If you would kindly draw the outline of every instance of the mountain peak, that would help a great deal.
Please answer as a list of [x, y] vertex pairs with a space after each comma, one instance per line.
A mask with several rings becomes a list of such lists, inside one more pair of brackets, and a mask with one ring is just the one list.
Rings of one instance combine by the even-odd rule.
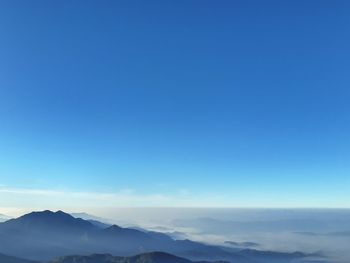
[[114, 224], [109, 227], [107, 228], [110, 230], [118, 230], [123, 229], [121, 227], [115, 224]]
[[46, 210], [42, 211], [38, 211], [29, 213], [15, 219], [12, 219], [4, 223], [7, 227], [14, 228], [21, 227], [19, 228], [43, 233], [46, 231], [56, 231], [67, 230], [69, 229], [73, 231], [84, 231], [89, 230], [95, 228], [95, 226], [89, 222], [79, 218], [75, 218], [69, 214], [66, 213], [60, 210], [54, 212], [50, 210]]
[[46, 219], [44, 220], [53, 219], [72, 219], [74, 218], [70, 215], [60, 210], [54, 212], [50, 210], [46, 210], [42, 211], [35, 211], [24, 215], [17, 219]]

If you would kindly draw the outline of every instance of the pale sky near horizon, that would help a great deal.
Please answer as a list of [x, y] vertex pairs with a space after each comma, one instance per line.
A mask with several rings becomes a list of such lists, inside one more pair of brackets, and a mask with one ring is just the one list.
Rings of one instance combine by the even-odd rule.
[[81, 1], [15, 1], [0, 2], [0, 213], [33, 209], [64, 209], [98, 207], [145, 206], [232, 207], [350, 207], [350, 73], [350, 1], [248, 1]]

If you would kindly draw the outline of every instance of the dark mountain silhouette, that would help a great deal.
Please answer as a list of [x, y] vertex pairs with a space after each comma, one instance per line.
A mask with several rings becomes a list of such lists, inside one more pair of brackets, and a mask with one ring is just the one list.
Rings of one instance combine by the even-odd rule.
[[[109, 254], [96, 254], [89, 256], [68, 256], [60, 258], [56, 260], [51, 261], [50, 263], [195, 263], [187, 259], [175, 256], [167, 253], [161, 252], [149, 252], [151, 253], [146, 253], [134, 256], [128, 257], [114, 257]], [[197, 263], [207, 263], [202, 261]], [[226, 263], [222, 261], [221, 261], [221, 263]]]
[[94, 232], [96, 227], [89, 222], [82, 219], [77, 219], [61, 211], [53, 212], [47, 210], [42, 212], [34, 212], [15, 219], [10, 220], [0, 224], [0, 252], [6, 254], [15, 255], [20, 257], [38, 260], [45, 260], [52, 259], [53, 256], [57, 256], [75, 253], [76, 251], [88, 253], [89, 249], [83, 249], [82, 243], [85, 243], [83, 239], [86, 234]]
[[[162, 251], [193, 260], [208, 260], [212, 261], [221, 260], [230, 260], [242, 263], [259, 262], [263, 262], [256, 259], [271, 258], [271, 254], [266, 254], [262, 251], [255, 251], [255, 254], [251, 253], [239, 253], [241, 252], [233, 249], [203, 244], [189, 240], [174, 240], [165, 234], [154, 232], [141, 231], [129, 228], [124, 228], [114, 225], [106, 228], [102, 228], [88, 221], [79, 218], [75, 218], [61, 211], [54, 212], [49, 211], [35, 212], [23, 216], [0, 224], [0, 252], [6, 254], [36, 260], [50, 260], [59, 256], [72, 255], [88, 255], [93, 253], [117, 255], [123, 257], [154, 251]], [[292, 255], [281, 252], [280, 259], [285, 255], [285, 260], [278, 263], [289, 262], [294, 258], [302, 257], [304, 255]]]
[[3, 228], [9, 228], [7, 229], [16, 228], [21, 225], [22, 230], [27, 231], [31, 229], [35, 230], [39, 228], [42, 230], [44, 229], [48, 231], [55, 230], [53, 229], [58, 228], [65, 232], [67, 230], [72, 231], [84, 231], [92, 229], [93, 225], [87, 221], [80, 218], [75, 218], [66, 213], [60, 211], [54, 212], [47, 210], [42, 212], [33, 212], [25, 215], [18, 218], [9, 220], [5, 222], [0, 226]]
[[6, 255], [2, 254], [0, 254], [0, 262], [3, 263], [40, 263], [38, 262], [32, 261], [19, 258]]

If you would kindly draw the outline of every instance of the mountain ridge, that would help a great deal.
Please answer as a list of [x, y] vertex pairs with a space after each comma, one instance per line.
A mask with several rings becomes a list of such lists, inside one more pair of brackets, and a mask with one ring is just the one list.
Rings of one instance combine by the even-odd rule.
[[[228, 260], [243, 263], [260, 262], [255, 259], [268, 258], [278, 254], [266, 254], [264, 251], [254, 250], [254, 253], [241, 253], [236, 250], [197, 242], [189, 240], [175, 240], [163, 233], [141, 231], [130, 228], [125, 228], [115, 225], [105, 228], [98, 227], [90, 222], [80, 218], [76, 218], [61, 211], [54, 212], [47, 210], [39, 212], [33, 212], [0, 224], [0, 236], [1, 252], [5, 254], [13, 255], [34, 260], [50, 260], [53, 258], [65, 255], [85, 255], [97, 253], [117, 255], [123, 257], [127, 257], [144, 252], [161, 251], [196, 261], [211, 260], [209, 261]], [[279, 253], [281, 257], [285, 256], [287, 262], [294, 258], [300, 258], [304, 256], [303, 254], [297, 255], [285, 253]]]
[[12, 217], [8, 216], [4, 214], [0, 214], [0, 223], [3, 222], [10, 220]]
[[51, 261], [48, 263], [229, 263], [225, 261], [208, 262], [210, 261], [193, 261], [167, 253], [163, 252], [155, 251], [156, 252], [143, 253], [138, 255], [127, 257], [123, 257], [113, 256], [109, 254], [94, 254], [87, 256], [75, 256], [77, 255], [62, 257]]

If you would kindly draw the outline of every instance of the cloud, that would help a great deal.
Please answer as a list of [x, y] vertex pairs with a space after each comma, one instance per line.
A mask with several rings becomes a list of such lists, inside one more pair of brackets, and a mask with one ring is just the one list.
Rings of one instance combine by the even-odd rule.
[[54, 207], [62, 208], [71, 207], [140, 207], [144, 206], [149, 207], [196, 207], [221, 206], [228, 200], [223, 197], [216, 195], [195, 195], [187, 190], [180, 189], [176, 192], [171, 194], [157, 193], [139, 193], [132, 189], [124, 189], [114, 192], [94, 192], [67, 190], [45, 189], [17, 188], [13, 188], [0, 186], [0, 206], [5, 207], [30, 207], [34, 208], [39, 207], [47, 208]]

